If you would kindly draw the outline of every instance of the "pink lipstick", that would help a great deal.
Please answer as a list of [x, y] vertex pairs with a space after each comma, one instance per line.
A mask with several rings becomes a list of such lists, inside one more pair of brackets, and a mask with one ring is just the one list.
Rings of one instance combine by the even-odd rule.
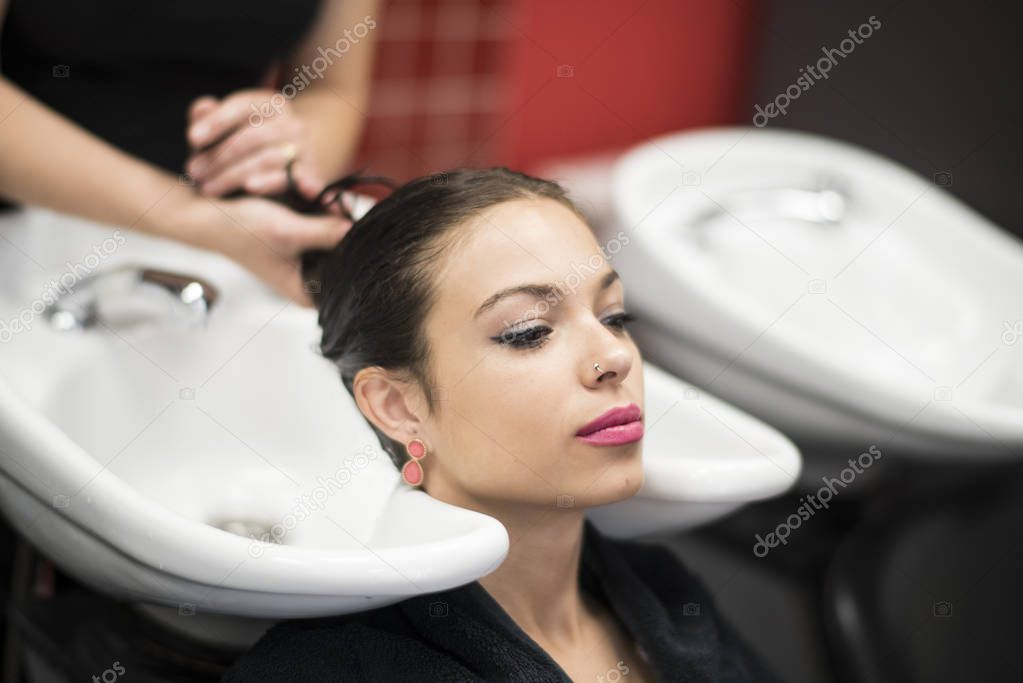
[[634, 402], [625, 406], [612, 408], [578, 430], [575, 437], [589, 444], [603, 446], [620, 445], [633, 442], [642, 438], [644, 431], [641, 410]]

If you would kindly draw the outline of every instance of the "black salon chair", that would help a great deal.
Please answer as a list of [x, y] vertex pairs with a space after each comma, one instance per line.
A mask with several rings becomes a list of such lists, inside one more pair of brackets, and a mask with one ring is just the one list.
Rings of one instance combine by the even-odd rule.
[[1023, 680], [1018, 656], [1023, 644], [1023, 475], [1019, 466], [991, 468], [959, 467], [935, 473], [933, 469], [908, 470], [885, 499], [843, 543], [829, 569], [824, 594], [825, 618], [840, 681], [855, 682], [928, 683]]

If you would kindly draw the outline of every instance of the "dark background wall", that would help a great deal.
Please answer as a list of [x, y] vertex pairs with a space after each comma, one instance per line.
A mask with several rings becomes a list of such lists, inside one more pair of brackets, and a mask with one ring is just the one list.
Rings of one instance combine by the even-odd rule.
[[751, 122], [754, 105], [770, 102], [800, 75], [799, 69], [822, 55], [821, 48], [835, 48], [847, 34], [873, 15], [882, 26], [832, 69], [827, 80], [819, 81], [792, 103], [786, 115], [772, 119], [768, 126], [800, 129], [837, 137], [876, 150], [927, 176], [943, 173], [952, 174], [948, 189], [1000, 226], [1022, 237], [1020, 192], [1023, 187], [1023, 49], [1023, 23], [1018, 3], [967, 3], [948, 0], [838, 3], [803, 0], [775, 0], [765, 13], [761, 54], [749, 109]]

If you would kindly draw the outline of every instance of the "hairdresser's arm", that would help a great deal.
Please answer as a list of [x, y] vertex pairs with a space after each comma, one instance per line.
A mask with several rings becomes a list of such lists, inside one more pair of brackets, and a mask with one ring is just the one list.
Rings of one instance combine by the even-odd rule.
[[[265, 199], [214, 200], [198, 196], [192, 186], [182, 183], [177, 176], [126, 153], [59, 114], [4, 77], [0, 76], [0, 196], [20, 203], [38, 205], [99, 222], [188, 243], [193, 246], [218, 251], [252, 271], [280, 293], [306, 306], [312, 303], [302, 289], [297, 257], [304, 249], [333, 246], [351, 226], [349, 222], [333, 216], [303, 216]], [[0, 26], [5, 15], [7, 0], [0, 0]]]
[[199, 235], [173, 234], [177, 228], [171, 219], [172, 209], [195, 195], [192, 188], [179, 182], [178, 178], [124, 152], [102, 140], [56, 112], [4, 77], [0, 77], [0, 195], [21, 203], [43, 206], [96, 221], [196, 242]]
[[0, 195], [15, 201], [47, 207], [62, 212], [220, 252], [252, 271], [282, 294], [306, 306], [310, 298], [302, 291], [297, 255], [306, 248], [334, 246], [351, 224], [334, 216], [302, 216], [277, 203], [254, 197], [229, 200], [203, 198], [179, 178], [114, 147], [57, 113], [9, 81], [0, 76]]
[[191, 105], [186, 136], [193, 153], [185, 167], [204, 195], [219, 196], [240, 188], [251, 194], [277, 194], [286, 187], [287, 149], [297, 152], [291, 174], [307, 197], [344, 172], [355, 154], [369, 102], [370, 81], [377, 33], [380, 29], [377, 0], [327, 0], [308, 36], [282, 67], [281, 87], [241, 89], [219, 100], [211, 96], [198, 97]]

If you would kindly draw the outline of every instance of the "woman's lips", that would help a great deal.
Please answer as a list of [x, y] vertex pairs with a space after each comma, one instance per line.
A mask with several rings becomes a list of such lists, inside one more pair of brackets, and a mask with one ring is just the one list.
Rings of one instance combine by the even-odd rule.
[[625, 424], [615, 425], [584, 435], [576, 436], [576, 438], [592, 445], [607, 446], [620, 445], [633, 442], [641, 439], [644, 433], [644, 426], [641, 420], [637, 420]]
[[642, 438], [644, 431], [641, 408], [636, 404], [631, 402], [627, 405], [610, 409], [577, 431], [576, 438], [591, 445], [604, 446], [615, 446], [633, 442]]
[[642, 420], [642, 412], [640, 407], [634, 403], [629, 403], [623, 406], [611, 408], [590, 422], [579, 429], [576, 433], [577, 436], [587, 435], [594, 432], [608, 427], [621, 425], [638, 420]]

